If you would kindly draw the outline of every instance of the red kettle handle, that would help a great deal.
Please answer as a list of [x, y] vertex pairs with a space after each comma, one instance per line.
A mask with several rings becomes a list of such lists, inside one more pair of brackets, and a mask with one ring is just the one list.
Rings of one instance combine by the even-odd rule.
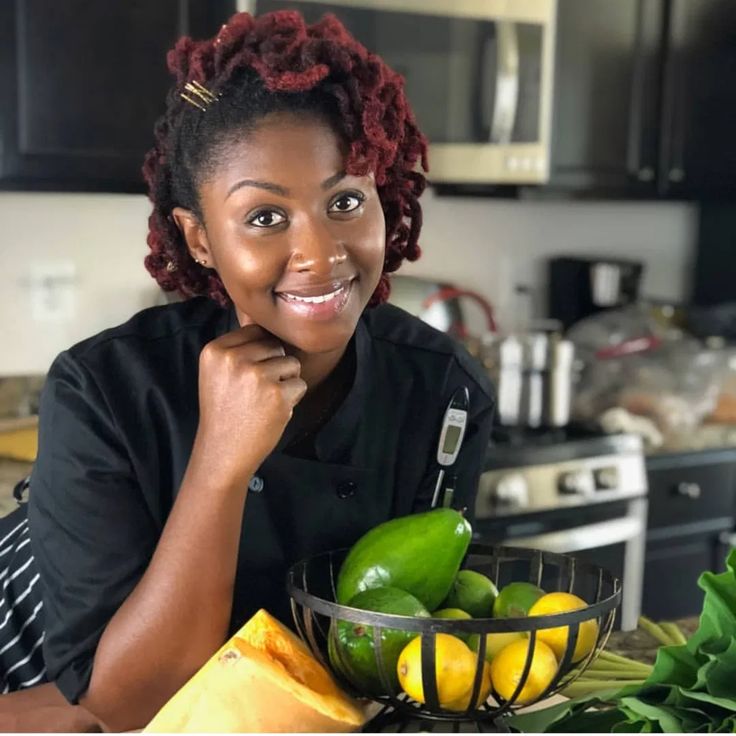
[[[492, 332], [497, 332], [497, 326], [495, 320], [492, 306], [484, 297], [475, 291], [448, 286], [440, 288], [428, 296], [422, 304], [422, 309], [427, 309], [435, 303], [440, 302], [459, 297], [467, 297], [473, 299], [480, 307], [484, 313], [486, 320], [488, 330]], [[465, 333], [464, 327], [458, 330], [461, 333]], [[466, 337], [466, 334], [461, 334], [461, 337]]]

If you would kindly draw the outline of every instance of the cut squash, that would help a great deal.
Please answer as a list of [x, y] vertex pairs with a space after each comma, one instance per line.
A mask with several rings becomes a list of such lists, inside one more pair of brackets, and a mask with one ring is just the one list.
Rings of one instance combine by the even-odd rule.
[[326, 669], [316, 660], [307, 647], [296, 635], [261, 608], [169, 701], [144, 729], [145, 733], [323, 732], [345, 732], [358, 730], [367, 720], [367, 710], [358, 702], [342, 692]]

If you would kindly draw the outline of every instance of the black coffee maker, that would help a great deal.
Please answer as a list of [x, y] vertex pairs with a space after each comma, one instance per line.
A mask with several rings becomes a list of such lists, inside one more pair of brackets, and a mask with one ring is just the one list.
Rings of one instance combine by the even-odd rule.
[[630, 304], [637, 300], [645, 264], [636, 261], [613, 259], [566, 257], [555, 257], [548, 261], [548, 317], [561, 321], [565, 329], [576, 322], [592, 314], [606, 309], [617, 308]]

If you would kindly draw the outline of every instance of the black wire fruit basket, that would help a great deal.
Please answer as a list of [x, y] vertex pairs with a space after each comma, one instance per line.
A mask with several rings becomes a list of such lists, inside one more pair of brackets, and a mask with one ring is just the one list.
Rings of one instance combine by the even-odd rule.
[[[336, 587], [339, 570], [349, 550], [343, 549], [327, 552], [302, 561], [290, 568], [286, 579], [296, 630], [319, 661], [329, 670], [344, 689], [355, 697], [377, 701], [380, 709], [365, 727], [364, 731], [397, 730], [415, 730], [407, 726], [410, 722], [421, 723], [423, 730], [432, 730], [432, 724], [457, 731], [461, 723], [473, 730], [491, 732], [506, 731], [502, 718], [520, 708], [535, 704], [560, 691], [580, 676], [605, 645], [613, 627], [617, 608], [621, 600], [621, 582], [607, 570], [578, 560], [574, 556], [528, 549], [471, 544], [461, 568], [482, 573], [491, 579], [499, 589], [511, 582], [527, 581], [547, 591], [573, 593], [588, 603], [586, 607], [562, 613], [514, 618], [485, 618], [463, 619], [425, 618], [368, 611], [336, 603]], [[448, 634], [460, 638], [478, 634], [472, 690], [463, 710], [449, 710], [440, 704], [435, 666], [436, 634]], [[367, 693], [357, 678], [351, 677], [349, 668], [333, 666], [328, 652], [339, 621], [372, 628], [373, 654], [383, 693]], [[486, 634], [519, 633], [528, 639], [525, 662], [514, 691], [505, 698], [492, 688], [489, 698], [479, 703], [486, 664]], [[421, 680], [423, 688], [423, 702], [410, 698], [389, 675], [382, 634], [386, 630], [412, 632], [421, 637]], [[530, 678], [540, 630], [567, 627], [566, 644], [554, 675], [544, 689], [532, 698], [519, 698]], [[595, 642], [582, 658], [573, 661], [582, 623], [597, 621]]]

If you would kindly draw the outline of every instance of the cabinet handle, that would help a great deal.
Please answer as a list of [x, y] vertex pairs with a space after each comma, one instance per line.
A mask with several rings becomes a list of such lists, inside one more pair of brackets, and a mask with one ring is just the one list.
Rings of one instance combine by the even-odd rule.
[[702, 489], [698, 483], [682, 482], [676, 486], [675, 491], [676, 495], [694, 500], [699, 498], [702, 494]]
[[677, 81], [683, 77], [685, 46], [684, 40], [687, 18], [683, 0], [673, 0], [668, 7], [668, 14], [666, 22], [666, 51], [664, 76], [665, 82], [662, 106], [665, 125], [663, 129], [663, 143], [661, 150], [666, 151], [668, 167], [667, 178], [669, 183], [676, 184], [683, 182], [685, 178], [685, 131], [683, 94]]

